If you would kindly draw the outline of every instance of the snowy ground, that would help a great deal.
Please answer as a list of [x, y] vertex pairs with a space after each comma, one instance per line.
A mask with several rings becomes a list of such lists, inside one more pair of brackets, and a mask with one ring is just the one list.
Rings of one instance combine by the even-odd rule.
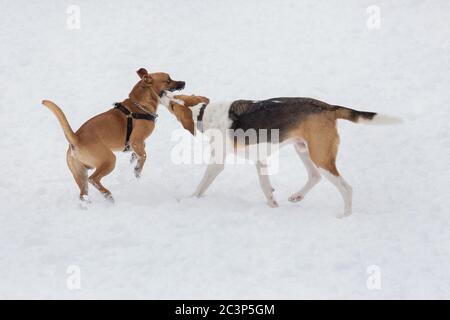
[[[351, 1], [221, 1], [211, 5], [211, 1], [37, 1], [0, 1], [0, 151], [0, 298], [11, 298], [450, 298], [450, 217], [449, 213], [450, 97], [450, 2], [445, 0]], [[202, 175], [205, 165], [174, 165], [171, 160], [171, 132], [181, 126], [163, 107], [156, 130], [147, 141], [148, 160], [141, 181], [135, 181], [127, 156], [119, 153], [116, 170], [104, 180], [115, 196], [116, 205], [109, 205], [92, 189], [93, 204], [87, 212], [78, 209], [78, 190], [65, 164], [66, 141], [54, 116], [39, 102], [46, 97], [61, 105], [74, 129], [115, 101], [123, 99], [137, 80], [135, 72], [139, 67], [170, 72], [173, 78], [187, 81], [186, 93], [202, 94], [214, 100], [244, 98], [260, 99], [279, 96], [309, 96], [336, 104], [401, 116], [406, 123], [393, 127], [370, 127], [340, 121], [341, 146], [337, 166], [354, 188], [354, 214], [345, 220], [334, 217], [343, 208], [338, 192], [324, 180], [301, 203], [293, 204], [286, 199], [306, 181], [306, 172], [291, 146], [281, 150], [280, 170], [272, 179], [281, 208], [268, 208], [257, 183], [256, 171], [251, 165], [228, 166], [201, 200], [189, 197]], [[66, 8], [71, 3], [81, 8], [81, 30], [68, 30]], [[367, 29], [367, 7], [374, 4], [381, 8], [381, 29]], [[81, 290], [69, 290], [66, 284], [68, 266], [78, 266], [81, 271]], [[382, 288], [372, 291], [366, 286], [368, 266], [379, 266]]]

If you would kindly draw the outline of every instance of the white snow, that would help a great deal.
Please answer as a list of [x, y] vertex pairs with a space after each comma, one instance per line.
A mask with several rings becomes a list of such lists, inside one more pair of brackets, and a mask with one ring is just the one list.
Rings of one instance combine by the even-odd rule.
[[[397, 0], [291, 1], [188, 1], [70, 1], [81, 9], [81, 30], [69, 30], [66, 26], [68, 1], [2, 1], [0, 15], [0, 212], [0, 298], [291, 298], [450, 298], [450, 216], [449, 212], [450, 98], [450, 2], [445, 0], [425, 1]], [[174, 117], [162, 106], [155, 133], [147, 140], [148, 159], [140, 181], [135, 181], [128, 154], [119, 154], [115, 171], [103, 181], [116, 198], [116, 205], [109, 204], [91, 187], [92, 204], [87, 211], [78, 207], [78, 190], [65, 163], [66, 140], [56, 119], [40, 102], [49, 98], [61, 107], [74, 128], [124, 98], [138, 79], [135, 70], [168, 71], [173, 79], [187, 81], [185, 92], [208, 96], [211, 100], [260, 99], [284, 96], [306, 96], [352, 108], [400, 116], [404, 124], [380, 127], [357, 125], [342, 120], [339, 124], [341, 139], [338, 167], [354, 190], [354, 214], [341, 220], [335, 217], [342, 209], [342, 200], [333, 185], [323, 179], [302, 202], [292, 204], [286, 199], [306, 183], [306, 171], [291, 146], [280, 150], [280, 172], [271, 177], [280, 208], [269, 208], [259, 187], [255, 168], [250, 165], [227, 166], [202, 199], [190, 198], [205, 169], [205, 165], [175, 165], [169, 156], [176, 142], [171, 140], [172, 131], [181, 127]], [[367, 29], [367, 6], [376, 4], [381, 8], [381, 29]], [[71, 291], [66, 284], [69, 266], [78, 266], [81, 273], [81, 289]], [[367, 269], [374, 264], [381, 271], [381, 289], [369, 290]]]

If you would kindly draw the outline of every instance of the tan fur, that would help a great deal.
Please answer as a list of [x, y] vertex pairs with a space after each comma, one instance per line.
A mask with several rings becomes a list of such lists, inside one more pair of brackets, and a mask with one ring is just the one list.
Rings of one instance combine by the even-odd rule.
[[52, 102], [47, 100], [43, 100], [42, 103], [50, 109], [56, 116], [61, 126], [62, 127], [67, 140], [72, 144], [76, 144], [78, 139], [77, 138], [67, 120], [67, 119], [62, 111], [57, 105]]
[[334, 112], [324, 112], [319, 114], [309, 116], [309, 117], [301, 122], [298, 127], [293, 130], [290, 135], [292, 138], [306, 141], [311, 159], [316, 166], [327, 170], [337, 177], [339, 173], [336, 167], [336, 160], [339, 143], [339, 137], [336, 125], [336, 116]]
[[335, 112], [335, 117], [338, 119], [342, 119], [354, 122], [358, 121], [357, 120], [357, 118], [353, 117], [351, 113], [352, 110], [347, 108], [341, 107], [339, 107]]
[[205, 97], [201, 96], [189, 95], [175, 95], [174, 98], [183, 102], [183, 106], [175, 101], [171, 101], [169, 110], [175, 115], [177, 119], [183, 126], [187, 130], [193, 135], [195, 135], [195, 128], [193, 119], [192, 112], [189, 107], [191, 107], [200, 104], [200, 103], [209, 104], [209, 99]]
[[[51, 101], [45, 100], [41, 102], [54, 113], [61, 125], [65, 135], [70, 144], [67, 154], [67, 164], [80, 190], [80, 199], [84, 200], [88, 193], [88, 181], [106, 197], [112, 199], [111, 192], [101, 184], [101, 179], [114, 170], [116, 158], [113, 151], [121, 151], [125, 148], [126, 126], [127, 118], [120, 110], [111, 109], [92, 118], [86, 122], [74, 133], [61, 109]], [[158, 93], [163, 90], [175, 89], [179, 82], [171, 80], [169, 75], [165, 73], [154, 73], [150, 74], [142, 67], [137, 72], [141, 79], [134, 87], [127, 98], [120, 103], [133, 113], [144, 113], [133, 102], [139, 103], [146, 111], [155, 113], [159, 100]], [[154, 131], [155, 123], [151, 121], [133, 119], [133, 129], [130, 139], [130, 145], [138, 160], [135, 171], [137, 177], [141, 172], [146, 159], [144, 140]], [[88, 178], [86, 170], [95, 168], [95, 172]]]

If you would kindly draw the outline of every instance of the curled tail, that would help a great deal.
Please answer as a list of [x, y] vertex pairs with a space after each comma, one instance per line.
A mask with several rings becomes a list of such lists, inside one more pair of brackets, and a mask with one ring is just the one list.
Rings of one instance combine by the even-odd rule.
[[377, 125], [387, 125], [403, 123], [401, 119], [397, 117], [375, 113], [373, 112], [368, 112], [360, 111], [344, 107], [338, 106], [334, 106], [335, 110], [336, 118], [339, 119], [343, 119], [351, 121], [357, 123]]
[[42, 104], [49, 108], [55, 115], [57, 118], [64, 132], [66, 138], [72, 145], [76, 145], [78, 140], [77, 137], [70, 126], [64, 114], [60, 108], [54, 103], [48, 100], [44, 100], [43, 99]]

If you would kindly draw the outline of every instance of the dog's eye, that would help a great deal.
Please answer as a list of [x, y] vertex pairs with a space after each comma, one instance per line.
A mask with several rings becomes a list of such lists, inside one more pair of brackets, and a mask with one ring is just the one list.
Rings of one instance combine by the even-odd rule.
[[169, 84], [171, 81], [170, 77], [166, 82]]

